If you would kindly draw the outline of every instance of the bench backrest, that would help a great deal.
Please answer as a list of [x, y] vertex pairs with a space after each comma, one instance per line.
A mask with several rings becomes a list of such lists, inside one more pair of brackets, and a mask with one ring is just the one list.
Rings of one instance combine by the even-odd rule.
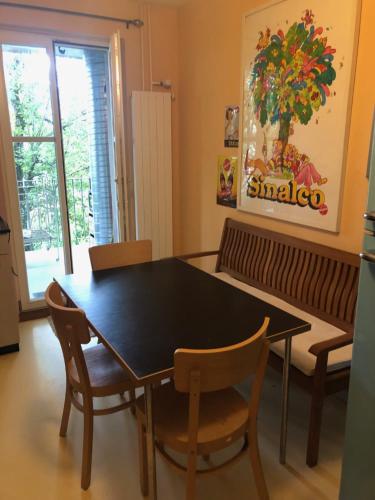
[[359, 273], [360, 256], [253, 226], [228, 218], [225, 222], [215, 272], [225, 272], [237, 279], [281, 298], [289, 303], [314, 315], [348, 332], [353, 332]]

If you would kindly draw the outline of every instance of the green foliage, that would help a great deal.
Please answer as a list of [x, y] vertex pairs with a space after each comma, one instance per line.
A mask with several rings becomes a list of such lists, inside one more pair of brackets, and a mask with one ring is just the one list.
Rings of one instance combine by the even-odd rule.
[[[34, 229], [45, 230], [52, 238], [52, 246], [57, 247], [62, 245], [61, 236], [61, 217], [58, 200], [59, 196], [57, 176], [56, 153], [54, 143], [27, 142], [14, 142], [14, 153], [18, 185], [21, 214], [23, 228], [27, 230]], [[88, 212], [89, 208], [89, 149], [87, 120], [85, 111], [79, 106], [69, 108], [62, 123], [66, 185], [72, 243], [77, 245], [88, 240], [89, 232]], [[5, 56], [7, 90], [12, 132], [12, 136], [46, 137], [54, 135], [49, 91], [49, 87], [26, 78], [28, 61], [24, 54], [10, 51]], [[37, 249], [42, 246], [42, 242], [33, 242], [28, 249]]]
[[37, 82], [26, 78], [25, 73], [25, 63], [22, 58], [22, 54], [9, 52], [7, 55], [6, 61], [8, 94], [9, 98], [12, 134], [15, 136], [43, 137], [48, 136], [53, 136], [52, 116], [49, 95], [46, 88], [43, 84], [38, 85]]
[[310, 10], [309, 16], [301, 22], [293, 24], [285, 35], [281, 29], [273, 36], [268, 29], [265, 34], [262, 33], [257, 47], [258, 53], [255, 59], [249, 89], [252, 93], [255, 113], [263, 127], [269, 120], [271, 124], [283, 121], [289, 122], [298, 121], [304, 125], [308, 124], [315, 111], [325, 104], [330, 92], [329, 87], [336, 78], [336, 73], [332, 65], [335, 49], [327, 45], [327, 38], [322, 36], [323, 28], [316, 28], [312, 23], [313, 15]]

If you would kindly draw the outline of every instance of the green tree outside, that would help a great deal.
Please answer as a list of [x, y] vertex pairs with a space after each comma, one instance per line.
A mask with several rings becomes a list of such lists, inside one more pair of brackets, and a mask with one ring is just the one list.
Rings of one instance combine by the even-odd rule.
[[[33, 229], [33, 224], [38, 226], [38, 229], [44, 229], [50, 234], [52, 247], [61, 246], [61, 232], [56, 160], [54, 143], [24, 142], [14, 142], [14, 155], [18, 185], [22, 224], [24, 229]], [[89, 230], [88, 214], [89, 208], [89, 149], [86, 110], [76, 102], [64, 109], [64, 119], [62, 125], [64, 153], [64, 162], [72, 244], [77, 245], [88, 240]], [[15, 51], [5, 53], [4, 62], [12, 132], [12, 136], [46, 137], [54, 135], [50, 101], [49, 88], [27, 80], [25, 76], [28, 62], [24, 53]], [[41, 248], [43, 242], [33, 242], [31, 249], [35, 250]], [[38, 221], [34, 220], [37, 214]]]

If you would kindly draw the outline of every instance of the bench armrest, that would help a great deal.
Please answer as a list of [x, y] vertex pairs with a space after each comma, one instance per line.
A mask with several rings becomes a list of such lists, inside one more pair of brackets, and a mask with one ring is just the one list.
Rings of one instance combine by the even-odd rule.
[[186, 260], [190, 259], [203, 257], [207, 256], [216, 255], [219, 253], [219, 250], [213, 250], [215, 251], [210, 251], [194, 253], [190, 254], [180, 255], [176, 257], [182, 260]]
[[310, 347], [309, 352], [314, 355], [317, 356], [327, 353], [327, 354], [332, 351], [353, 343], [353, 333], [347, 333], [328, 340], [316, 343]]

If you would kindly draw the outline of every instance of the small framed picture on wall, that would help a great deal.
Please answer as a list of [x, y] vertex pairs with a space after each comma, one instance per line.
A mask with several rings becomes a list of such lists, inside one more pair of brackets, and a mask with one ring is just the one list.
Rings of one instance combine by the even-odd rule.
[[225, 107], [225, 129], [224, 146], [230, 148], [237, 148], [239, 144], [239, 109], [240, 109], [238, 105], [230, 105]]
[[233, 208], [237, 208], [237, 183], [238, 161], [238, 157], [233, 157], [220, 155], [218, 158], [217, 169], [217, 204]]

